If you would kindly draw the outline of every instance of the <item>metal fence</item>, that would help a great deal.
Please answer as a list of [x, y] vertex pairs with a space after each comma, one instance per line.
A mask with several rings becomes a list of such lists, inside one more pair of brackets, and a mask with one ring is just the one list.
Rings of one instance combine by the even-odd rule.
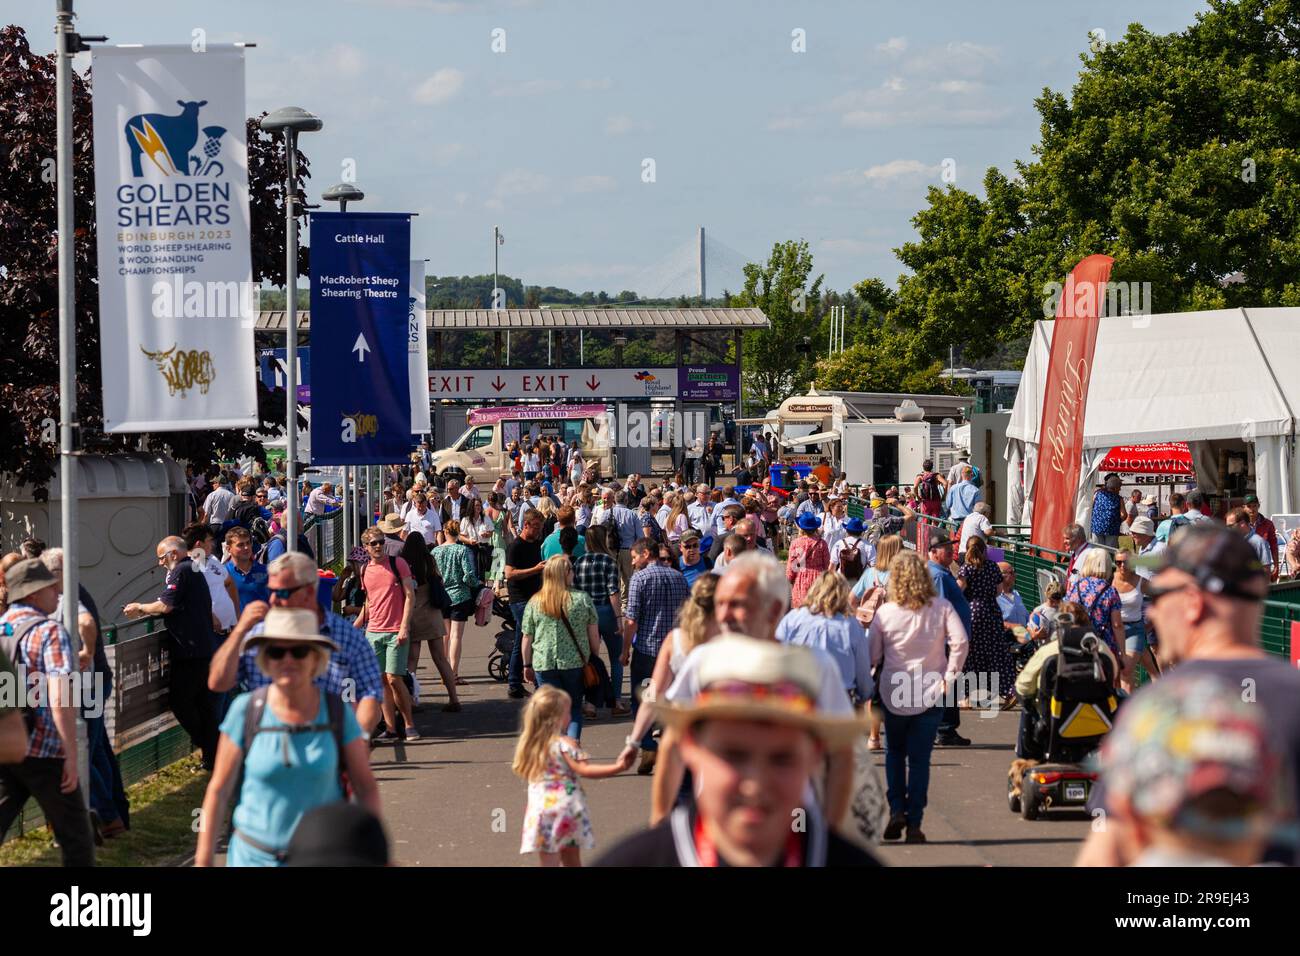
[[304, 531], [316, 557], [317, 563], [321, 568], [341, 573], [346, 559], [343, 545], [344, 531], [343, 510], [339, 508], [324, 515], [309, 515], [304, 526]]
[[[1070, 558], [1066, 553], [1030, 545], [1026, 537], [1011, 538], [992, 534], [986, 539], [989, 547], [1000, 548], [1016, 574], [1016, 588], [1027, 608], [1032, 609], [1042, 602], [1040, 571], [1054, 569], [1062, 571]], [[1291, 623], [1300, 621], [1300, 582], [1287, 582], [1271, 587], [1269, 599], [1264, 602], [1264, 615], [1261, 623], [1260, 644], [1267, 652], [1289, 661], [1291, 652]], [[919, 530], [920, 526], [942, 527], [955, 537], [959, 532], [959, 522], [918, 514], [911, 544], [915, 545], [917, 536], [925, 534]]]

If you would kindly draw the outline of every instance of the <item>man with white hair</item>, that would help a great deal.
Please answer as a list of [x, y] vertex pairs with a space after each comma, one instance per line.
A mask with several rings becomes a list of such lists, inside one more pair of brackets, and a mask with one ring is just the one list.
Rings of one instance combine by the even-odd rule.
[[267, 569], [270, 602], [255, 601], [245, 607], [235, 627], [213, 657], [208, 676], [208, 687], [215, 692], [229, 691], [238, 684], [250, 692], [268, 684], [271, 680], [256, 666], [256, 648], [240, 651], [246, 636], [261, 633], [263, 621], [271, 606], [315, 610], [322, 629], [340, 648], [331, 658], [327, 672], [317, 679], [317, 684], [330, 694], [338, 694], [355, 708], [355, 715], [363, 733], [370, 734], [378, 723], [383, 695], [383, 686], [376, 655], [362, 633], [345, 618], [320, 604], [318, 598], [318, 576], [316, 563], [302, 552], [291, 552], [278, 557]]
[[330, 507], [338, 505], [338, 501], [333, 494], [334, 488], [332, 482], [324, 482], [318, 487], [312, 490], [308, 496], [306, 509], [309, 514], [320, 516], [326, 514]]
[[698, 484], [695, 489], [696, 500], [687, 506], [687, 517], [689, 524], [699, 532], [702, 537], [711, 537], [715, 506], [709, 501], [710, 487], [704, 484]]
[[978, 537], [987, 541], [988, 535], [992, 533], [992, 526], [989, 519], [992, 512], [991, 506], [986, 502], [977, 502], [972, 511], [963, 521], [961, 526], [959, 547], [961, 554], [965, 554], [970, 540], [974, 537]]
[[161, 614], [167, 631], [166, 644], [169, 654], [169, 704], [178, 722], [201, 752], [203, 768], [210, 772], [214, 765], [218, 736], [216, 697], [208, 688], [208, 672], [215, 646], [211, 594], [203, 572], [193, 567], [184, 538], [169, 536], [161, 540], [156, 549], [158, 563], [167, 570], [163, 591], [157, 600], [148, 604], [131, 603], [124, 606], [123, 613], [129, 618]]
[[963, 519], [972, 512], [975, 504], [982, 500], [982, 490], [973, 484], [974, 470], [970, 465], [963, 465], [960, 471], [960, 481], [950, 485], [945, 501], [945, 505], [949, 518], [955, 521]]
[[1102, 488], [1097, 490], [1093, 498], [1091, 521], [1092, 538], [1095, 543], [1111, 548], [1117, 548], [1119, 532], [1125, 516], [1124, 502], [1119, 493], [1123, 480], [1117, 475], [1112, 474], [1107, 477]]
[[215, 527], [220, 527], [227, 519], [236, 502], [236, 496], [227, 486], [226, 480], [219, 471], [212, 481], [213, 489], [204, 501], [199, 520]]
[[[725, 632], [765, 641], [776, 641], [777, 627], [789, 607], [790, 591], [783, 564], [765, 551], [746, 551], [728, 565], [718, 584], [714, 599], [715, 619]], [[826, 818], [833, 827], [844, 821], [852, 795], [854, 768], [852, 745], [829, 752], [826, 786]], [[660, 738], [651, 822], [656, 824], [670, 809], [681, 787], [683, 770], [677, 742], [670, 733]], [[817, 657], [821, 683], [816, 709], [834, 716], [851, 716], [854, 711], [837, 664], [825, 650], [808, 648]], [[664, 701], [686, 705], [699, 695], [698, 668], [702, 646], [688, 654], [671, 687], [661, 694]], [[636, 747], [636, 741], [631, 737], [624, 741], [627, 747]]]

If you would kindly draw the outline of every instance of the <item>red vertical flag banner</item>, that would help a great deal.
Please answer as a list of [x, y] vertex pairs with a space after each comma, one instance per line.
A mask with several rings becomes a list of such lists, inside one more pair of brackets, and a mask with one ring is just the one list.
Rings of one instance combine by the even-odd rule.
[[1100, 254], [1085, 257], [1066, 278], [1054, 325], [1040, 427], [1038, 460], [1034, 478], [1031, 543], [1039, 547], [1059, 549], [1062, 528], [1074, 520], [1083, 442], [1086, 405], [1102, 305], [1114, 259]]

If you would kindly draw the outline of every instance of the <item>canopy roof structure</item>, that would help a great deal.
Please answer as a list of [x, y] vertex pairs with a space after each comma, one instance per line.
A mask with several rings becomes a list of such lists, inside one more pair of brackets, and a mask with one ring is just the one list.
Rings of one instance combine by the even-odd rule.
[[[1253, 308], [1165, 314], [1104, 317], [1100, 319], [1084, 420], [1082, 487], [1091, 488], [1091, 476], [1114, 445], [1188, 442], [1199, 485], [1209, 491], [1217, 485], [1210, 442], [1253, 445], [1254, 471], [1262, 507], [1269, 512], [1289, 512], [1300, 499], [1290, 465], [1300, 399], [1300, 377], [1290, 373], [1300, 349], [1300, 308]], [[1020, 516], [1024, 495], [1032, 491], [1054, 321], [1038, 321], [1035, 326], [1019, 391], [1007, 429], [1009, 461], [1025, 461], [1023, 487], [1014, 479], [1009, 482], [1008, 515]]]
[[[588, 329], [699, 329], [723, 330], [770, 327], [770, 320], [758, 308], [702, 308], [668, 309], [630, 308], [584, 309], [557, 308], [553, 309], [524, 309], [430, 310], [426, 312], [428, 329], [436, 331], [460, 331]], [[280, 311], [260, 311], [256, 326], [259, 331], [286, 331], [287, 313]], [[298, 327], [304, 331], [310, 327], [310, 310], [298, 310]]]
[[[1088, 448], [1123, 444], [1242, 438], [1246, 429], [1256, 436], [1294, 434], [1296, 409], [1300, 407], [1300, 378], [1289, 372], [1300, 352], [1300, 308], [1270, 308], [1109, 317], [1100, 320], [1085, 417], [1084, 444]], [[1037, 444], [1054, 321], [1038, 321], [1035, 328], [1007, 435]]]

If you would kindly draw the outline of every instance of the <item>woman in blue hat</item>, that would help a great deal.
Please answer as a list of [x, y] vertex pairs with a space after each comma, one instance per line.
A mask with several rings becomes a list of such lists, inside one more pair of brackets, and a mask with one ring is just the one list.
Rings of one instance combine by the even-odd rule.
[[786, 574], [791, 584], [791, 609], [801, 607], [807, 594], [818, 578], [830, 568], [830, 550], [821, 536], [821, 518], [810, 512], [804, 512], [798, 516], [796, 523], [800, 532], [798, 537], [791, 543], [788, 554]]

